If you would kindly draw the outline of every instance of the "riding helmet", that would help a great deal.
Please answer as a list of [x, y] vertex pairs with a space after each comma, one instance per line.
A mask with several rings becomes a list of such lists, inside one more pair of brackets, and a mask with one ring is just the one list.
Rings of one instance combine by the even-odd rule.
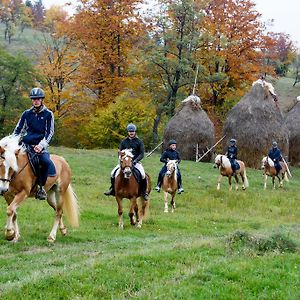
[[273, 148], [276, 148], [278, 145], [276, 141], [273, 141], [272, 144]]
[[236, 143], [236, 139], [232, 139], [231, 138], [230, 143], [235, 145]]
[[43, 90], [40, 88], [36, 87], [32, 89], [29, 96], [32, 100], [33, 99], [45, 98], [45, 94]]
[[177, 144], [176, 140], [172, 139], [170, 139], [168, 143], [169, 146], [173, 144]]
[[137, 128], [136, 125], [135, 125], [131, 123], [127, 125], [127, 132], [136, 132]]

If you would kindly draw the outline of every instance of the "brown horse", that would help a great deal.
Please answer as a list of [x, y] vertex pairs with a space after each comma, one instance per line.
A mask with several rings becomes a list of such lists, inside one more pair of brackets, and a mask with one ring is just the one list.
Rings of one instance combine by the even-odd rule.
[[[20, 237], [20, 233], [17, 221], [17, 209], [26, 198], [34, 196], [36, 189], [36, 178], [29, 163], [28, 157], [24, 148], [18, 144], [19, 140], [19, 136], [9, 136], [4, 138], [0, 142], [0, 194], [3, 195], [7, 203], [7, 221], [5, 233], [5, 239], [16, 242]], [[56, 171], [56, 176], [52, 177], [48, 177], [45, 187], [48, 195], [47, 201], [51, 207], [55, 210], [55, 219], [54, 224], [48, 238], [48, 242], [55, 242], [58, 227], [63, 235], [67, 235], [67, 230], [62, 219], [63, 210], [66, 214], [72, 227], [77, 227], [79, 216], [76, 196], [73, 191], [71, 185], [71, 171], [69, 166], [66, 161], [62, 157], [55, 155], [51, 155], [51, 159], [55, 165]]]
[[174, 212], [175, 208], [175, 197], [178, 186], [177, 183], [177, 161], [175, 160], [169, 160], [166, 166], [167, 167], [167, 171], [163, 177], [162, 188], [164, 192], [164, 212], [168, 213], [168, 194], [172, 195], [171, 196], [171, 203], [170, 201], [171, 207], [171, 211]]
[[[149, 199], [147, 202], [141, 195], [141, 190], [139, 184], [137, 180], [133, 174], [133, 162], [132, 164], [133, 156], [131, 150], [125, 149], [119, 152], [119, 156], [120, 166], [119, 173], [116, 177], [115, 182], [115, 196], [118, 206], [118, 210], [119, 220], [118, 224], [120, 229], [124, 229], [123, 216], [123, 210], [122, 201], [124, 197], [130, 200], [130, 209], [129, 214], [131, 225], [137, 225], [138, 228], [141, 228], [143, 219], [149, 207]], [[147, 193], [150, 193], [151, 189], [151, 183], [150, 178], [148, 174], [146, 174], [147, 182]], [[140, 199], [140, 203], [136, 202], [139, 197]]]
[[264, 171], [264, 189], [266, 189], [267, 184], [267, 180], [268, 176], [271, 176], [272, 178], [273, 189], [275, 189], [275, 177], [277, 177], [279, 181], [279, 187], [283, 187], [283, 181], [289, 181], [287, 175], [287, 167], [285, 163], [281, 161], [280, 160], [281, 169], [278, 174], [275, 168], [274, 163], [270, 157], [267, 156], [263, 158], [262, 163], [262, 168]]
[[[229, 189], [231, 192], [232, 188], [232, 180], [231, 182], [233, 172], [231, 166], [231, 164], [229, 160], [226, 155], [220, 155], [220, 154], [216, 156], [215, 161], [215, 166], [219, 168], [220, 174], [218, 180], [217, 190], [221, 189], [220, 188], [220, 183], [223, 176], [227, 176], [228, 178], [230, 188]], [[238, 176], [239, 174], [241, 178], [243, 183], [242, 188], [244, 191], [249, 185], [248, 180], [246, 174], [246, 170], [244, 162], [237, 160], [238, 163], [240, 167], [239, 169], [235, 171], [236, 175], [234, 177], [236, 181], [236, 190], [238, 190], [238, 186], [239, 182]]]

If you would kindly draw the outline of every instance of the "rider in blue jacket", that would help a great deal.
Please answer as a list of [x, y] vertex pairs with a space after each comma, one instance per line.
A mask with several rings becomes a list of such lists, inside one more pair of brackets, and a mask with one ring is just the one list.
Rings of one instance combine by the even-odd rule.
[[236, 140], [235, 139], [231, 139], [230, 142], [230, 144], [227, 150], [226, 154], [231, 164], [232, 172], [232, 176], [234, 176], [236, 175], [235, 171], [239, 169], [239, 164], [237, 162], [237, 156], [238, 152], [236, 144]]
[[[179, 164], [181, 160], [179, 154], [176, 150], [177, 144], [175, 140], [171, 139], [168, 143], [168, 149], [163, 152], [161, 156], [160, 161], [164, 163], [164, 165], [161, 170], [158, 176], [158, 179], [156, 188], [155, 188], [157, 192], [160, 192], [160, 190], [164, 174], [166, 173], [167, 169], [166, 165], [167, 165], [168, 160], [177, 160], [178, 164]], [[183, 192], [184, 192], [184, 190], [182, 186], [182, 180], [180, 170], [178, 166], [177, 167], [177, 176], [178, 192], [179, 194]]]
[[50, 167], [54, 168], [53, 163], [50, 159], [50, 155], [47, 149], [52, 137], [54, 133], [54, 118], [53, 114], [43, 103], [45, 96], [45, 94], [43, 90], [39, 88], [33, 88], [31, 91], [29, 96], [32, 101], [32, 107], [29, 109], [24, 111], [19, 120], [13, 133], [16, 135], [22, 135], [22, 142], [26, 145], [27, 151], [34, 152], [38, 157], [41, 168], [37, 179], [39, 187], [35, 197], [41, 200], [45, 200], [47, 196], [44, 186], [47, 180]]
[[276, 141], [273, 141], [272, 146], [272, 147], [269, 152], [268, 155], [272, 160], [274, 162], [274, 166], [276, 170], [277, 174], [279, 173], [282, 168], [280, 162], [282, 159], [282, 155], [280, 150], [279, 149]]

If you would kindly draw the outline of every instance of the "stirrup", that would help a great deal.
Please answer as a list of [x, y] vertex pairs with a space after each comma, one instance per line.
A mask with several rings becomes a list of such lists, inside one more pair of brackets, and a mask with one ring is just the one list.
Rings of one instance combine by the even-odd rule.
[[148, 194], [149, 193], [144, 193], [142, 196], [146, 202], [147, 201], [151, 199], [150, 198]]
[[155, 189], [157, 192], [160, 192], [160, 187], [158, 186], [156, 186]]
[[107, 192], [104, 192], [104, 195], [109, 196], [115, 196], [115, 193], [113, 189], [109, 189]]
[[43, 187], [41, 186], [38, 190], [35, 195], [35, 198], [41, 200], [46, 200], [47, 198], [47, 194]]
[[178, 194], [182, 194], [180, 193], [184, 192], [184, 189], [182, 187], [178, 189]]

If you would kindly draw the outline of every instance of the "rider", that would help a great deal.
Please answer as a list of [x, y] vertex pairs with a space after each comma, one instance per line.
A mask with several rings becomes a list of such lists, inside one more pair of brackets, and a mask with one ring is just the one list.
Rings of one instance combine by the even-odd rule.
[[[127, 125], [128, 138], [127, 136], [121, 143], [119, 147], [119, 151], [126, 149], [132, 149], [133, 156], [133, 163], [134, 167], [138, 169], [142, 177], [142, 180], [140, 184], [142, 197], [146, 200], [149, 200], [149, 196], [146, 191], [147, 187], [147, 181], [145, 172], [143, 167], [140, 162], [144, 156], [144, 145], [141, 139], [138, 138], [136, 134], [137, 127], [131, 123]], [[113, 197], [115, 194], [114, 185], [116, 172], [119, 168], [118, 164], [111, 173], [111, 184], [110, 188], [107, 192], [103, 193], [108, 196], [112, 195]]]
[[32, 101], [32, 107], [23, 112], [14, 130], [13, 134], [17, 135], [22, 134], [22, 141], [25, 145], [27, 150], [37, 154], [39, 159], [40, 168], [37, 180], [39, 186], [35, 196], [37, 199], [44, 200], [47, 198], [47, 194], [44, 188], [48, 175], [50, 169], [53, 164], [50, 159], [50, 155], [47, 149], [48, 146], [54, 133], [54, 118], [53, 114], [43, 103], [45, 96], [45, 92], [40, 88], [36, 87], [31, 90], [29, 97]]
[[[158, 178], [157, 185], [155, 188], [157, 192], [160, 192], [161, 185], [162, 183], [163, 177], [167, 170], [167, 164], [168, 160], [177, 160], [178, 164], [179, 164], [181, 160], [179, 154], [176, 150], [177, 144], [175, 140], [171, 139], [168, 143], [168, 149], [163, 152], [160, 159], [161, 163], [162, 162], [166, 164], [164, 165], [159, 173]], [[185, 191], [184, 190], [182, 186], [182, 180], [180, 170], [178, 166], [177, 168], [177, 178], [178, 190], [178, 194], [180, 194]]]
[[279, 149], [276, 141], [273, 141], [272, 146], [272, 147], [269, 152], [268, 155], [273, 162], [274, 162], [274, 166], [276, 170], [277, 174], [279, 173], [282, 168], [280, 162], [282, 159], [282, 155], [280, 149]]
[[237, 160], [237, 152], [238, 154], [236, 143], [236, 139], [231, 138], [233, 139], [230, 140], [230, 144], [227, 150], [226, 154], [231, 164], [232, 172], [232, 176], [235, 176], [236, 174], [236, 170], [239, 169], [239, 166], [236, 160]]

